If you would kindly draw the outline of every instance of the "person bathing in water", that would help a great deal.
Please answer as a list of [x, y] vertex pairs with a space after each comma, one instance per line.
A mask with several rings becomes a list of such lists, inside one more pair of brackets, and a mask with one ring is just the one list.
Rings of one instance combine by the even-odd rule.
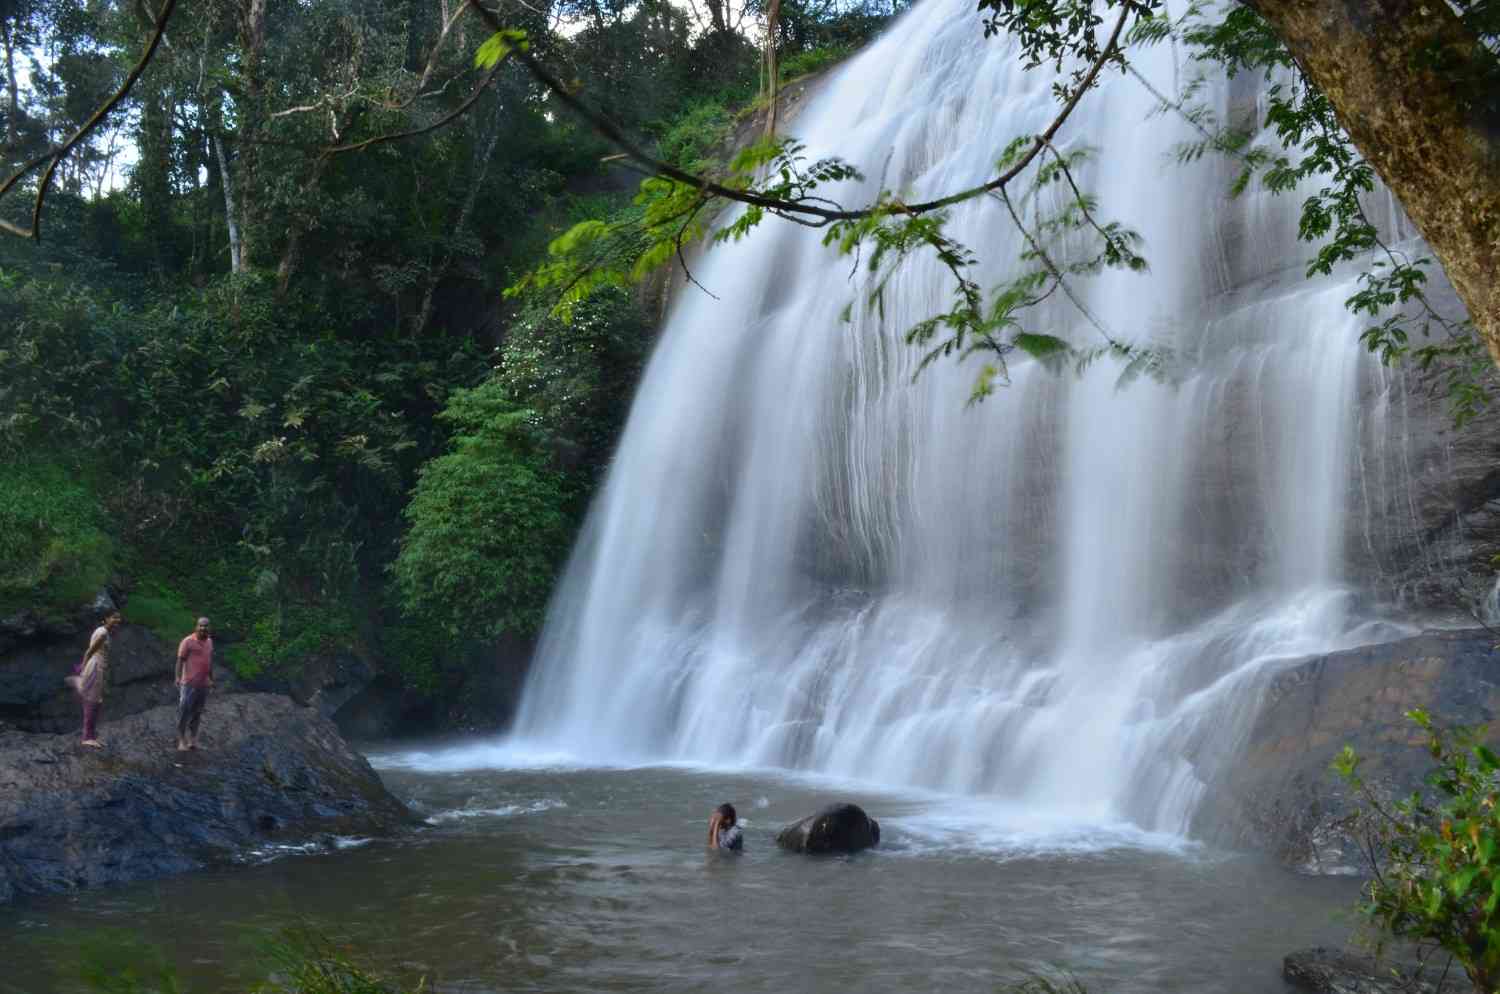
[[734, 806], [726, 802], [718, 806], [712, 813], [709, 821], [708, 844], [710, 848], [739, 852], [743, 850], [743, 833], [737, 822], [737, 814]]

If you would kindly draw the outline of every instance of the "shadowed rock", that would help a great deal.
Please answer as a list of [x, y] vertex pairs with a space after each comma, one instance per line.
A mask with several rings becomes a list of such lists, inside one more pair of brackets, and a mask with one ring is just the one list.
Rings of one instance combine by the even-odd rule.
[[1411, 638], [1314, 657], [1286, 667], [1269, 682], [1248, 741], [1199, 806], [1194, 832], [1230, 845], [1271, 852], [1288, 865], [1304, 872], [1330, 874], [1367, 872], [1366, 860], [1344, 823], [1360, 804], [1329, 766], [1346, 743], [1364, 758], [1360, 773], [1377, 793], [1391, 800], [1421, 788], [1432, 761], [1424, 747], [1426, 737], [1404, 714], [1415, 707], [1428, 711], [1439, 725], [1488, 725], [1491, 745], [1500, 743], [1500, 653], [1495, 652], [1496, 635], [1484, 630], [1426, 632]]
[[175, 707], [160, 707], [101, 725], [102, 751], [81, 748], [75, 734], [0, 733], [0, 903], [11, 898], [169, 875], [210, 865], [242, 861], [250, 849], [327, 840], [332, 836], [384, 834], [414, 820], [407, 808], [387, 791], [367, 761], [346, 744], [330, 720], [277, 695], [235, 694], [210, 698], [197, 752], [175, 751]]
[[1320, 947], [1314, 947], [1289, 954], [1283, 960], [1283, 978], [1297, 989], [1328, 994], [1431, 994], [1434, 985], [1416, 978], [1387, 962], [1379, 962], [1368, 956]]
[[812, 853], [851, 853], [878, 845], [880, 837], [879, 823], [870, 817], [857, 805], [846, 803], [835, 803], [784, 828], [776, 837], [776, 844], [782, 848], [797, 852]]

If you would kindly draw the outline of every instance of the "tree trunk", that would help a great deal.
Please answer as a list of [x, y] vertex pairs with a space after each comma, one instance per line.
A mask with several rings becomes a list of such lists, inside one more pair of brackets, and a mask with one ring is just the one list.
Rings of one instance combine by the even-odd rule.
[[[1500, 85], [1495, 58], [1444, 3], [1421, 0], [1248, 0], [1281, 37], [1309, 80], [1325, 94], [1354, 143], [1398, 199], [1435, 254], [1465, 305], [1496, 366], [1500, 368], [1500, 120], [1492, 103], [1477, 88]], [[1472, 81], [1468, 98], [1453, 80]]]
[[[238, 180], [236, 194], [242, 222], [239, 233], [241, 266], [247, 268], [252, 264], [264, 224], [260, 208], [263, 179], [261, 139], [266, 120], [267, 89], [264, 74], [264, 56], [267, 10], [267, 0], [242, 0], [239, 24], [242, 65], [243, 93], [236, 97], [239, 126], [236, 145]], [[225, 178], [226, 194], [231, 186], [227, 172]]]
[[222, 139], [217, 133], [212, 136], [213, 149], [217, 160], [221, 186], [223, 193], [232, 273], [241, 273], [245, 271], [245, 264], [229, 162], [225, 153]]
[[170, 269], [169, 251], [171, 228], [171, 186], [170, 181], [172, 114], [172, 100], [158, 77], [141, 86], [141, 114], [138, 144], [139, 158], [134, 173], [139, 193], [151, 263], [160, 274]]
[[0, 43], [3, 43], [6, 64], [7, 84], [7, 107], [6, 132], [3, 147], [7, 150], [14, 149], [18, 143], [19, 94], [14, 62], [14, 44], [11, 26], [8, 19], [0, 18]]
[[768, 94], [769, 98], [765, 134], [768, 138], [774, 135], [776, 129], [778, 105], [779, 81], [776, 53], [779, 29], [779, 20], [780, 0], [770, 0], [767, 15], [766, 59], [768, 74]]
[[[292, 210], [287, 217], [286, 238], [277, 271], [277, 297], [285, 295], [300, 264], [302, 255], [302, 239], [308, 229], [308, 221], [300, 210]], [[297, 204], [310, 204], [316, 194], [319, 184], [330, 160], [327, 155], [320, 155], [314, 162], [307, 178], [300, 189]]]
[[726, 0], [705, 0], [710, 12], [713, 34], [722, 35], [729, 30], [727, 25], [725, 7]]
[[426, 285], [421, 303], [413, 324], [415, 333], [420, 335], [426, 332], [433, 313], [436, 289], [452, 266], [460, 241], [460, 237], [466, 230], [481, 189], [485, 182], [496, 145], [504, 127], [505, 103], [497, 101], [493, 126], [466, 186], [465, 198], [450, 237], [446, 240], [447, 250], [441, 265], [435, 268], [429, 264]]

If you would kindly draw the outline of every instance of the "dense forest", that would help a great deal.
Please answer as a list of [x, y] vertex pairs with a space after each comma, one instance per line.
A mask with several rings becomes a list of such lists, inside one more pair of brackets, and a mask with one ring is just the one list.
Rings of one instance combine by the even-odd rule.
[[[503, 293], [542, 259], [556, 235], [581, 218], [630, 214], [638, 177], [608, 161], [609, 149], [518, 65], [475, 68], [475, 51], [491, 32], [460, 0], [180, 0], [136, 86], [52, 175], [38, 239], [0, 238], [0, 614], [68, 612], [106, 586], [125, 594], [129, 619], [178, 638], [198, 613], [212, 615], [240, 675], [276, 675], [333, 652], [357, 653], [423, 694], [451, 691], [468, 658], [505, 638], [523, 644], [537, 629], [553, 581], [611, 451], [658, 318], [659, 294], [601, 286], [559, 321], [550, 291]], [[504, 11], [543, 55], [638, 141], [688, 168], [710, 159], [765, 86], [764, 12], [753, 3], [567, 2], [538, 6], [517, 1]], [[4, 7], [0, 172], [9, 176], [77, 131], [128, 77], [156, 33], [155, 8], [143, 3], [22, 0]], [[890, 4], [783, 2], [774, 45], [780, 79], [829, 65], [873, 33], [896, 11]], [[28, 174], [2, 203], [7, 226], [26, 232], [39, 176]]]

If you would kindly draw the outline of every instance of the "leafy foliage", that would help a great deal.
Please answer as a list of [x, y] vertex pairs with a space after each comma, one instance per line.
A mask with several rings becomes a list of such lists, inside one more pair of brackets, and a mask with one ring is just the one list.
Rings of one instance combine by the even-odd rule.
[[1427, 713], [1418, 709], [1406, 714], [1425, 734], [1427, 750], [1436, 765], [1426, 778], [1430, 793], [1416, 792], [1392, 804], [1386, 803], [1360, 773], [1361, 758], [1347, 745], [1335, 762], [1336, 773], [1364, 799], [1359, 821], [1376, 875], [1366, 886], [1361, 911], [1379, 929], [1400, 939], [1432, 944], [1451, 954], [1466, 972], [1476, 991], [1493, 991], [1500, 980], [1500, 806], [1500, 757], [1484, 743], [1483, 729], [1441, 730]]
[[474, 389], [456, 392], [442, 417], [456, 429], [451, 451], [426, 465], [404, 514], [409, 523], [393, 571], [407, 612], [432, 621], [451, 639], [533, 633], [540, 625], [555, 574], [565, 554], [570, 536], [565, 515], [566, 489], [560, 475], [552, 469], [543, 442], [532, 423], [533, 412], [517, 409], [505, 399], [501, 385], [492, 380]]
[[113, 544], [105, 529], [104, 514], [93, 489], [59, 464], [12, 458], [0, 462], [0, 611], [29, 605], [46, 613], [86, 604], [108, 579], [112, 568]]
[[[1159, 14], [1139, 36], [1145, 44], [1172, 38], [1183, 42], [1196, 61], [1230, 74], [1257, 73], [1268, 79], [1264, 121], [1276, 138], [1275, 146], [1255, 143], [1252, 127], [1222, 123], [1213, 109], [1197, 100], [1206, 78], [1197, 75], [1175, 96], [1156, 93], [1162, 110], [1179, 113], [1203, 135], [1178, 149], [1178, 159], [1188, 162], [1210, 152], [1231, 157], [1241, 165], [1231, 190], [1239, 195], [1258, 177], [1272, 193], [1289, 194], [1315, 181], [1323, 184], [1303, 200], [1298, 236], [1319, 247], [1307, 268], [1308, 277], [1331, 274], [1338, 265], [1360, 264], [1359, 289], [1346, 300], [1347, 309], [1370, 320], [1360, 339], [1388, 365], [1409, 358], [1445, 390], [1456, 422], [1462, 425], [1489, 405], [1495, 372], [1484, 356], [1472, 322], [1443, 314], [1427, 297], [1431, 257], [1410, 255], [1384, 242], [1364, 203], [1376, 186], [1375, 172], [1354, 147], [1326, 96], [1309, 82], [1267, 22], [1250, 7], [1192, 3], [1175, 21]], [[1465, 14], [1482, 26], [1489, 4], [1481, 4]]]
[[[213, 616], [229, 661], [244, 675], [279, 673], [323, 652], [373, 653], [400, 663], [406, 678], [430, 690], [455, 623], [449, 614], [409, 613], [392, 567], [410, 520], [402, 514], [429, 459], [424, 509], [448, 515], [518, 513], [503, 613], [472, 600], [488, 626], [509, 631], [534, 628], [551, 577], [617, 439], [652, 329], [644, 302], [599, 280], [578, 286], [566, 325], [524, 293], [502, 302], [498, 291], [535, 265], [549, 241], [583, 215], [620, 229], [622, 275], [679, 220], [679, 190], [655, 189], [637, 205], [600, 158], [607, 146], [571, 122], [516, 64], [518, 51], [547, 59], [631, 132], [657, 137], [665, 155], [694, 169], [715, 159], [756, 87], [758, 53], [734, 27], [754, 11], [718, 9], [724, 23], [704, 32], [687, 9], [659, 0], [598, 4], [561, 0], [510, 7], [511, 28], [492, 37], [463, 6], [332, 0], [316, 4], [181, 3], [164, 44], [124, 108], [58, 171], [42, 246], [0, 239], [0, 459], [43, 468], [7, 475], [6, 486], [32, 488], [0, 512], [28, 522], [5, 535], [2, 600], [60, 605], [107, 582], [126, 589], [128, 615], [170, 637], [193, 614]], [[143, 23], [132, 5], [73, 5], [27, 0], [0, 13], [9, 41], [0, 69], [23, 68], [14, 99], [0, 86], [0, 166], [11, 166], [47, 147], [116, 85], [143, 45]], [[860, 43], [893, 13], [891, 6], [787, 3], [781, 56], [810, 65]], [[469, 422], [473, 401], [457, 399], [450, 419], [437, 418], [452, 394], [484, 381], [483, 396], [518, 413], [514, 432]], [[453, 548], [480, 560], [496, 550], [492, 534], [469, 532]], [[490, 487], [504, 483], [517, 502], [486, 507]], [[582, 230], [580, 247], [607, 246]]]

